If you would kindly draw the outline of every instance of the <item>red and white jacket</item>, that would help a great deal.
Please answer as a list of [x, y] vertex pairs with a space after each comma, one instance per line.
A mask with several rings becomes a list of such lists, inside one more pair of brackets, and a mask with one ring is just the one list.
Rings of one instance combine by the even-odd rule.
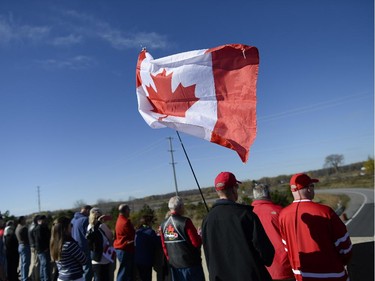
[[293, 278], [294, 276], [288, 259], [287, 252], [285, 252], [280, 233], [279, 228], [279, 215], [282, 209], [282, 206], [275, 204], [269, 200], [254, 200], [251, 205], [254, 207], [253, 212], [256, 213], [259, 218], [266, 233], [275, 249], [275, 255], [272, 264], [267, 269], [271, 276], [273, 280], [280, 280]]
[[313, 202], [307, 199], [297, 200], [282, 210], [279, 217], [280, 231], [296, 280], [301, 281], [321, 281], [325, 280], [334, 281], [340, 281], [349, 280], [347, 272], [345, 268], [352, 254], [352, 246], [350, 238], [345, 225], [337, 215], [330, 207]]

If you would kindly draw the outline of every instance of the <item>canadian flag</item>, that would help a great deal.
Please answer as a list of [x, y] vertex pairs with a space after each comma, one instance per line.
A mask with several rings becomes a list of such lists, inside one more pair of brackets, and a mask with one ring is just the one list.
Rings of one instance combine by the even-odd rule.
[[191, 51], [177, 54], [157, 59], [153, 58], [146, 50], [142, 50], [138, 58], [136, 73], [136, 89], [138, 101], [138, 110], [148, 125], [153, 128], [161, 128], [168, 127], [209, 141], [234, 150], [237, 152], [243, 162], [247, 162], [249, 154], [249, 149], [256, 137], [256, 87], [259, 63], [258, 48], [241, 44], [229, 44], [214, 48]]

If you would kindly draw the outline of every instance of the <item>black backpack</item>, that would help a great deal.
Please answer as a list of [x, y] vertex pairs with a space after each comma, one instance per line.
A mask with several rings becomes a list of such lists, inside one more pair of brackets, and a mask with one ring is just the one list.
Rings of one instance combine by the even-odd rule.
[[88, 246], [90, 250], [91, 254], [91, 259], [95, 261], [100, 262], [103, 252], [103, 238], [102, 233], [99, 227], [101, 223], [97, 222], [94, 226], [87, 231], [86, 237], [88, 242]]

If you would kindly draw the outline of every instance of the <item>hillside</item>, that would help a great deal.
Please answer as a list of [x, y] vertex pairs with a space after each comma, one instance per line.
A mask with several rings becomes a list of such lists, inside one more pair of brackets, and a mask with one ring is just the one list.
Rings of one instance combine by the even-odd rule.
[[[321, 179], [316, 189], [339, 188], [345, 187], [350, 188], [362, 187], [374, 188], [374, 171], [364, 173], [362, 169], [365, 162], [359, 162], [340, 167], [339, 172], [335, 173], [329, 168], [317, 170], [307, 171], [310, 176]], [[95, 203], [90, 202], [88, 203], [100, 208], [105, 213], [110, 214], [114, 217], [117, 217], [117, 208], [119, 204], [126, 203], [131, 206], [133, 220], [137, 220], [141, 212], [146, 207], [155, 213], [156, 220], [160, 222], [163, 218], [168, 210], [167, 205], [168, 199], [176, 194], [174, 192], [164, 194], [148, 196], [143, 198], [136, 198], [130, 201], [112, 201], [110, 202], [101, 200]], [[239, 193], [239, 201], [250, 203], [252, 196], [252, 187], [255, 182], [269, 184], [273, 197], [279, 204], [284, 205], [288, 204], [291, 200], [291, 195], [289, 191], [289, 180], [292, 175], [280, 175], [276, 177], [265, 177], [260, 179], [244, 181], [240, 186]], [[191, 217], [196, 223], [199, 223], [208, 210], [203, 202], [202, 197], [197, 187], [190, 190], [179, 191], [179, 196], [183, 197], [187, 208], [187, 215]], [[348, 198], [329, 195], [318, 195], [316, 199], [334, 208], [339, 202], [345, 206]], [[208, 209], [217, 198], [213, 186], [200, 188]], [[77, 208], [63, 210], [58, 210], [43, 212], [51, 218], [60, 215], [72, 216], [79, 209]], [[5, 214], [10, 218], [15, 219], [13, 215]], [[35, 214], [29, 214], [29, 221]]]
[[[330, 168], [308, 171], [307, 173], [312, 177], [321, 179], [316, 189], [339, 188], [343, 187], [352, 188], [363, 187], [374, 188], [374, 172], [365, 174], [360, 174], [362, 173], [361, 169], [364, 162], [360, 162], [340, 167], [340, 173], [333, 173]], [[251, 197], [252, 186], [254, 182], [263, 183], [270, 185], [272, 191], [284, 191], [289, 189], [289, 185], [288, 185], [291, 175], [280, 175], [276, 177], [266, 177], [256, 180], [245, 181], [240, 185], [242, 196], [247, 195]], [[146, 204], [153, 208], [159, 208], [163, 203], [168, 202], [169, 198], [175, 195], [175, 192], [165, 194], [148, 196], [143, 198], [138, 198], [126, 203], [132, 206], [133, 211], [139, 210]], [[180, 196], [184, 198], [185, 202], [190, 203], [202, 202], [202, 198], [198, 189], [198, 188], [178, 192]], [[200, 188], [207, 204], [209, 206], [213, 199], [216, 199], [216, 194], [212, 186], [208, 187]], [[112, 207], [124, 202], [103, 202], [99, 206], [106, 210], [110, 210]]]
[[[345, 187], [350, 188], [364, 187], [374, 188], [374, 172], [364, 174], [362, 169], [364, 162], [359, 162], [340, 167], [339, 173], [334, 173], [330, 168], [308, 171], [307, 173], [312, 177], [321, 179], [316, 189], [339, 188]], [[288, 185], [291, 175], [280, 175], [276, 177], [266, 177], [256, 180], [250, 180], [243, 182], [240, 186], [240, 202], [251, 202], [252, 194], [252, 187], [255, 182], [269, 184], [273, 196], [277, 196], [275, 199], [279, 204], [284, 205], [289, 204], [292, 200]], [[134, 221], [138, 218], [136, 214], [142, 210], [145, 206], [155, 211], [156, 219], [160, 222], [168, 210], [167, 205], [169, 198], [175, 195], [175, 192], [165, 194], [148, 196], [143, 198], [138, 198], [124, 203], [129, 204], [132, 210]], [[186, 205], [187, 215], [192, 218], [195, 223], [200, 224], [201, 220], [207, 211], [198, 188], [189, 190], [179, 191], [179, 196], [183, 197]], [[345, 206], [349, 199], [347, 196], [339, 196], [324, 194], [322, 195], [316, 195], [316, 200], [335, 209], [339, 203]], [[102, 209], [105, 212], [117, 217], [117, 206], [121, 203], [125, 202], [101, 202], [95, 205]], [[217, 197], [213, 187], [214, 186], [201, 188], [201, 191], [208, 208], [210, 207]]]

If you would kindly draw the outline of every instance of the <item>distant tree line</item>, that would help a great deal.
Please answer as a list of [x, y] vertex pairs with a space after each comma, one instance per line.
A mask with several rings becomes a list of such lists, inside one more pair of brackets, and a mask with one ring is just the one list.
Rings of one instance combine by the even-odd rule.
[[[310, 171], [305, 171], [308, 175], [321, 179], [318, 186], [328, 187], [373, 186], [374, 178], [374, 158], [369, 157], [367, 161], [347, 165], [343, 165], [344, 158], [339, 155], [333, 154], [326, 157], [323, 169]], [[287, 205], [293, 200], [289, 191], [289, 182], [291, 175], [280, 175], [275, 177], [264, 177], [258, 180], [249, 180], [245, 181], [240, 185], [239, 194], [239, 201], [247, 204], [251, 204], [252, 198], [252, 187], [257, 183], [262, 183], [270, 186], [271, 194], [273, 201], [283, 206]], [[134, 224], [137, 225], [140, 218], [145, 214], [152, 215], [155, 219], [155, 225], [159, 224], [165, 217], [169, 210], [167, 205], [168, 199], [176, 194], [172, 191], [171, 193], [160, 195], [154, 195], [139, 199], [133, 198], [127, 202], [132, 209], [131, 218]], [[197, 221], [201, 220], [207, 212], [197, 188], [192, 190], [180, 191], [179, 195], [185, 199], [186, 215]], [[113, 202], [109, 200], [100, 199], [93, 206], [101, 208], [103, 212], [112, 216], [112, 220], [108, 222], [110, 227], [114, 228], [118, 212], [118, 207], [121, 202]], [[74, 203], [74, 208], [69, 210], [62, 210], [51, 212], [43, 212], [52, 222], [52, 218], [63, 215], [72, 218], [75, 212], [82, 206], [87, 204], [82, 199]], [[207, 187], [201, 189], [206, 199], [209, 198], [212, 203], [217, 198], [213, 187]], [[17, 221], [16, 217], [11, 215], [9, 211], [2, 212], [2, 214], [6, 221], [11, 220]], [[28, 217], [30, 222], [35, 214], [30, 214]]]

